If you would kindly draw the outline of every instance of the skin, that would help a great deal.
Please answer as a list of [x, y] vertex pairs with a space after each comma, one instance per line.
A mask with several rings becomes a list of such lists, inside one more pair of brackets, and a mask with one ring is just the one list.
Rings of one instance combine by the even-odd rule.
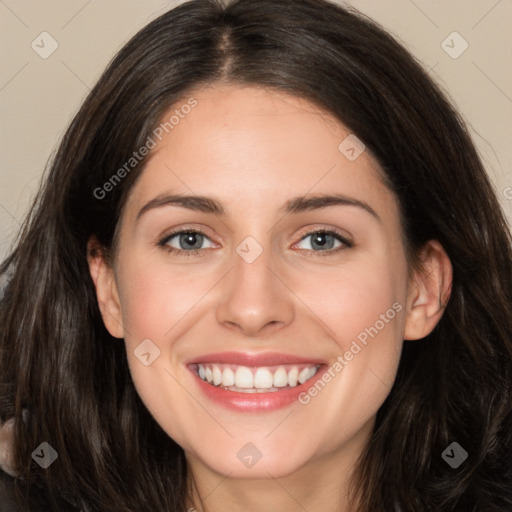
[[[419, 339], [431, 332], [441, 317], [451, 288], [452, 266], [440, 243], [431, 240], [419, 254], [425, 270], [410, 272], [403, 245], [397, 200], [381, 179], [378, 165], [367, 150], [352, 162], [337, 148], [350, 133], [344, 125], [311, 103], [295, 97], [261, 88], [219, 84], [193, 91], [199, 104], [159, 143], [131, 191], [121, 217], [118, 251], [111, 267], [104, 261], [94, 236], [89, 241], [89, 265], [106, 328], [113, 336], [124, 339], [133, 381], [145, 405], [164, 430], [183, 448], [199, 495], [188, 507], [208, 511], [306, 510], [323, 512], [348, 510], [347, 487], [352, 468], [371, 435], [377, 411], [389, 393], [397, 371], [403, 339]], [[396, 303], [403, 307], [308, 404], [295, 403], [281, 410], [256, 414], [228, 410], [203, 396], [183, 361], [212, 352], [231, 351], [258, 353], [273, 351], [326, 360], [332, 366], [360, 334]], [[150, 210], [136, 220], [140, 208], [160, 194], [169, 192], [213, 196], [224, 206], [226, 216], [191, 211], [171, 204]], [[289, 198], [336, 192], [367, 203], [380, 218], [357, 206], [339, 205], [284, 216], [278, 211]], [[156, 244], [173, 229], [198, 228], [206, 234], [199, 255], [174, 255]], [[312, 247], [312, 229], [337, 230], [355, 244], [335, 253], [341, 242], [328, 236], [326, 249]], [[149, 367], [140, 363], [133, 351], [146, 338], [159, 347], [160, 355]], [[248, 235], [254, 238], [264, 251], [253, 263], [247, 263], [235, 250]], [[261, 459], [249, 469], [237, 457], [237, 452], [249, 441], [262, 453]], [[177, 235], [166, 244], [190, 251]]]
[[0, 469], [14, 477], [17, 472], [14, 466], [12, 446], [14, 431], [14, 420], [11, 419], [0, 425]]

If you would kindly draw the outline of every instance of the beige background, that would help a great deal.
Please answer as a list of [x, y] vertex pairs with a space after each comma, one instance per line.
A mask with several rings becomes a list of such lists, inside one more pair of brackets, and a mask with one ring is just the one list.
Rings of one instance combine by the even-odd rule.
[[[36, 192], [45, 164], [78, 107], [116, 51], [140, 28], [181, 1], [147, 0], [0, 0], [1, 65], [0, 70], [1, 160], [0, 183], [0, 261], [4, 257]], [[512, 0], [353, 0], [348, 2], [377, 21], [394, 34], [421, 60], [432, 76], [446, 90], [469, 124], [475, 141], [486, 164], [508, 219], [512, 223], [512, 55]], [[40, 35], [48, 31], [59, 47], [45, 60], [31, 47], [32, 41], [42, 46]], [[442, 42], [453, 47], [450, 52], [458, 52], [465, 43], [460, 39], [446, 38], [455, 31], [470, 45], [458, 58], [453, 58], [443, 49]], [[50, 48], [50, 39], [44, 39], [46, 51]]]

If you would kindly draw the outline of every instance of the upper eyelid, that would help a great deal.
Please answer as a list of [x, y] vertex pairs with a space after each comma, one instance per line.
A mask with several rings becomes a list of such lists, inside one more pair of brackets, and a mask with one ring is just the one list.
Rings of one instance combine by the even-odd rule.
[[[319, 232], [330, 234], [341, 239], [340, 241], [343, 243], [353, 244], [353, 236], [346, 236], [340, 233], [342, 230], [326, 227], [318, 227], [316, 228], [310, 228], [305, 231], [299, 235], [299, 240], [293, 244], [295, 245], [301, 242], [306, 238]], [[209, 239], [212, 243], [216, 243], [203, 229], [192, 226], [181, 228], [166, 235], [161, 238], [159, 244], [165, 244], [171, 239], [177, 236], [188, 232], [197, 233]]]
[[211, 241], [215, 243], [203, 228], [198, 228], [194, 227], [190, 226], [192, 227], [187, 227], [181, 228], [175, 231], [172, 231], [169, 233], [160, 237], [159, 236], [160, 243], [165, 242], [181, 234], [184, 234], [188, 232], [197, 233], [202, 235], [206, 237]]

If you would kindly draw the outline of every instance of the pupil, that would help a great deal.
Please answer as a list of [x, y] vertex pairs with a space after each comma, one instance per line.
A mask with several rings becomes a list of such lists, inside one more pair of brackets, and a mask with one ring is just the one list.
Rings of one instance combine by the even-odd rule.
[[[198, 243], [197, 242], [197, 237], [200, 236], [198, 237], [202, 236], [195, 233], [187, 233], [181, 236], [184, 237], [185, 243], [193, 246]], [[183, 247], [183, 244], [181, 244], [183, 248], [187, 248], [188, 247]], [[199, 240], [199, 248], [201, 244]]]
[[327, 233], [316, 233], [314, 237], [313, 238], [313, 244], [312, 242], [313, 247], [316, 245], [323, 249], [326, 245], [330, 246], [327, 248], [332, 248], [332, 244], [328, 244], [324, 237], [326, 237], [331, 236]]

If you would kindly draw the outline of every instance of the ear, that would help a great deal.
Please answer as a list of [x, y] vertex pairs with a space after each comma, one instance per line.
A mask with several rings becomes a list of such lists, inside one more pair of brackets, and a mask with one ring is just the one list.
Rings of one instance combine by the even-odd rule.
[[14, 418], [11, 418], [4, 423], [0, 423], [0, 469], [13, 477], [17, 476], [17, 472], [14, 466], [13, 456], [14, 434]]
[[441, 244], [436, 240], [430, 240], [420, 251], [419, 256], [421, 264], [420, 269], [414, 271], [408, 287], [407, 309], [404, 336], [405, 340], [414, 340], [423, 338], [430, 334], [441, 318], [451, 293], [453, 274], [452, 266], [449, 258]]
[[104, 249], [98, 241], [96, 236], [92, 235], [89, 239], [87, 245], [87, 257], [90, 273], [95, 286], [98, 303], [105, 326], [112, 336], [119, 338], [124, 338], [124, 331], [122, 317], [122, 311], [118, 293], [114, 270], [109, 266], [104, 255]]

